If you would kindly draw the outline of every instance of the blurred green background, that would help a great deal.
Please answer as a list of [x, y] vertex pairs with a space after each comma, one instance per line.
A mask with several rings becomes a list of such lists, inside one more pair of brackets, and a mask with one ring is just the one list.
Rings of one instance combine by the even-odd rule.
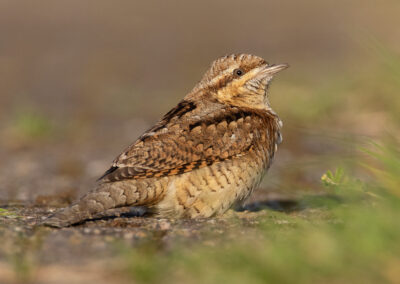
[[[0, 100], [0, 201], [42, 202], [45, 196], [60, 195], [68, 201], [89, 189], [118, 153], [178, 102], [198, 81], [214, 59], [229, 53], [252, 53], [272, 63], [289, 63], [291, 67], [277, 76], [270, 90], [272, 105], [284, 122], [283, 140], [272, 167], [260, 188], [248, 202], [255, 205], [274, 200], [297, 200], [303, 209], [284, 213], [268, 211], [256, 217], [256, 228], [241, 223], [232, 233], [237, 236], [220, 246], [211, 233], [211, 246], [179, 244], [175, 251], [160, 255], [157, 244], [146, 244], [137, 249], [123, 247], [124, 270], [136, 282], [156, 283], [166, 279], [171, 283], [219, 283], [225, 281], [236, 283], [399, 283], [400, 275], [399, 221], [400, 173], [399, 152], [400, 122], [400, 0], [346, 0], [214, 1], [4, 1], [0, 2]], [[242, 231], [248, 232], [251, 240], [243, 236]], [[324, 199], [325, 195], [337, 197]]]

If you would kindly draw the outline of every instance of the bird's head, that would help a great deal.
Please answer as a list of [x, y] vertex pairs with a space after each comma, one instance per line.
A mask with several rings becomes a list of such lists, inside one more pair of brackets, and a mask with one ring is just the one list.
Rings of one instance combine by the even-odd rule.
[[287, 64], [272, 65], [267, 63], [264, 59], [253, 55], [243, 54], [235, 54], [222, 57], [214, 61], [209, 69], [204, 75], [202, 79], [195, 88], [194, 91], [203, 89], [210, 93], [212, 97], [220, 102], [236, 106], [264, 109], [270, 109], [268, 94], [268, 87], [274, 75], [278, 72], [287, 68]]

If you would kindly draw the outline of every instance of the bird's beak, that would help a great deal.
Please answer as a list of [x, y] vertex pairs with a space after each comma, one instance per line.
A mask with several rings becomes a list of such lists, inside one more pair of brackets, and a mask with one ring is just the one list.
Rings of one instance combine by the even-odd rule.
[[287, 64], [274, 64], [266, 66], [264, 70], [263, 69], [263, 73], [269, 75], [273, 75], [283, 70], [288, 68], [290, 66]]

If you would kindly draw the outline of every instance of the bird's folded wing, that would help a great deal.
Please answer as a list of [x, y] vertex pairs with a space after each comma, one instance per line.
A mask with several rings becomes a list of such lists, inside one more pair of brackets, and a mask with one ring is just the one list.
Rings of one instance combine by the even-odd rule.
[[177, 175], [210, 165], [227, 159], [231, 159], [245, 154], [252, 150], [257, 141], [266, 143], [270, 140], [269, 135], [274, 135], [274, 127], [273, 118], [253, 111], [236, 108], [227, 108], [213, 114], [203, 115], [197, 119], [193, 119], [193, 114], [189, 119], [170, 112], [159, 122], [152, 128], [147, 131], [134, 143], [115, 159], [113, 165], [103, 176], [100, 180], [106, 182], [127, 179], [136, 179]]

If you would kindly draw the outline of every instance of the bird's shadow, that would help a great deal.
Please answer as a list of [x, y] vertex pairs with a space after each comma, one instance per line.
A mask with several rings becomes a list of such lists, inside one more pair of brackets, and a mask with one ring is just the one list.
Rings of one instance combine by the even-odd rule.
[[257, 212], [263, 210], [270, 210], [289, 213], [293, 212], [297, 212], [312, 208], [320, 208], [329, 206], [336, 205], [345, 201], [337, 195], [327, 194], [323, 194], [321, 195], [307, 195], [301, 198], [297, 199], [287, 199], [283, 198], [279, 199], [272, 199], [257, 201], [246, 204], [240, 208], [236, 209], [236, 211], [244, 211]]
[[235, 210], [241, 212], [243, 211], [256, 212], [268, 209], [269, 210], [284, 212], [290, 212], [303, 210], [303, 209], [298, 200], [290, 199], [275, 199], [273, 200], [265, 200], [257, 201], [246, 204], [243, 206], [239, 208], [235, 208]]

